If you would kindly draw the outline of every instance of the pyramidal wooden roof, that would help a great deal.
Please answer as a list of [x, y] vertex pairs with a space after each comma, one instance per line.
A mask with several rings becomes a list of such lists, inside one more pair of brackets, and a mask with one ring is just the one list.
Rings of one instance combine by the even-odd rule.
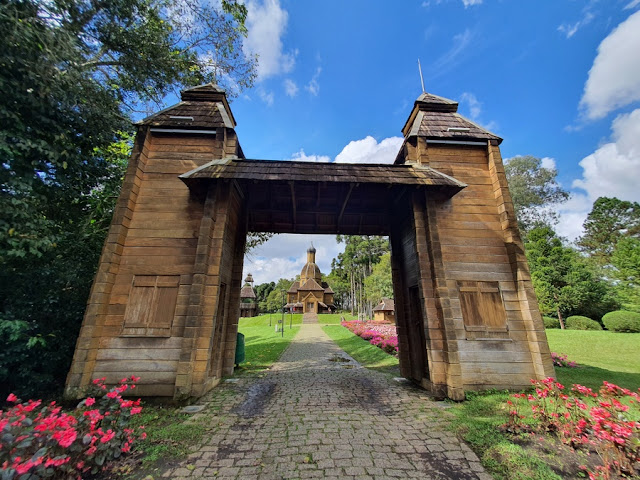
[[222, 127], [235, 129], [236, 123], [226, 98], [226, 93], [215, 84], [206, 84], [181, 91], [181, 99], [179, 103], [141, 120], [137, 125], [146, 125], [157, 128], [176, 129], [192, 129], [196, 130], [213, 129]]
[[413, 136], [417, 136], [440, 141], [487, 141], [492, 140], [500, 144], [503, 139], [457, 113], [458, 102], [428, 93], [422, 93], [414, 103], [414, 107], [402, 131], [406, 138]]

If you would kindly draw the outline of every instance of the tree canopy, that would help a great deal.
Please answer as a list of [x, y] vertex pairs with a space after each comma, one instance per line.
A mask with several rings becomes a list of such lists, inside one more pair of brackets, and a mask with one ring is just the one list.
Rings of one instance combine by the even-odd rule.
[[505, 171], [516, 215], [520, 229], [525, 236], [528, 231], [538, 226], [557, 224], [557, 216], [552, 207], [557, 204], [566, 201], [569, 197], [569, 193], [562, 188], [556, 180], [557, 174], [556, 169], [543, 167], [541, 159], [531, 156], [517, 156], [508, 160], [505, 164]]

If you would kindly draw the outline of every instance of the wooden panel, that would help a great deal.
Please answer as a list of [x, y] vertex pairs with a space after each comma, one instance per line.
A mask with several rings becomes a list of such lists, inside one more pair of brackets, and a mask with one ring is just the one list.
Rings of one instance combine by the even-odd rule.
[[500, 292], [498, 282], [477, 281], [457, 281], [460, 298], [463, 319], [465, 327], [472, 330], [480, 330], [506, 329], [507, 322], [506, 313]]

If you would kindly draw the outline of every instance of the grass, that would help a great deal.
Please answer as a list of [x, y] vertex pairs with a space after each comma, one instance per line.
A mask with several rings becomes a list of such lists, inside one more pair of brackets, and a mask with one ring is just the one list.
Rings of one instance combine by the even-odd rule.
[[148, 436], [145, 440], [136, 444], [136, 450], [143, 454], [143, 468], [147, 468], [160, 460], [166, 460], [172, 458], [184, 457], [191, 452], [194, 446], [200, 443], [206, 430], [204, 425], [188, 421], [191, 415], [180, 412], [181, 407], [154, 405], [145, 405], [140, 415], [133, 417], [131, 422], [136, 426], [144, 425]]
[[[480, 393], [467, 393], [467, 401], [454, 405], [449, 411], [456, 415], [452, 427], [464, 440], [468, 442], [481, 459], [485, 467], [498, 479], [528, 478], [544, 480], [561, 478], [546, 464], [553, 460], [553, 451], [543, 460], [542, 455], [539, 451], [524, 448], [511, 441], [510, 437], [502, 433], [498, 427], [506, 422], [507, 416], [505, 405], [510, 393], [502, 391], [492, 391]], [[640, 344], [640, 334], [625, 334], [602, 331], [546, 330], [551, 350], [555, 352], [567, 354], [570, 360], [577, 361], [579, 368], [556, 368], [557, 380], [568, 386], [576, 382], [598, 390], [604, 380], [632, 389], [637, 389], [640, 385], [640, 355], [636, 346]]]
[[379, 348], [370, 344], [369, 342], [355, 335], [347, 329], [339, 325], [328, 325], [322, 328], [333, 341], [342, 349], [359, 363], [367, 368], [373, 369], [392, 374], [397, 375], [399, 362], [397, 357], [388, 354]]
[[631, 389], [637, 389], [640, 385], [640, 351], [638, 347], [640, 343], [640, 333], [618, 333], [606, 331], [589, 331], [548, 329], [546, 331], [551, 351], [567, 354], [569, 359], [575, 361], [579, 364], [579, 368], [562, 368], [556, 369], [558, 380], [565, 385], [579, 383], [594, 389], [599, 389], [603, 380]]
[[284, 337], [281, 331], [276, 332], [276, 327], [282, 319], [282, 314], [267, 314], [254, 317], [240, 319], [238, 331], [245, 335], [245, 362], [240, 365], [239, 372], [247, 372], [267, 369], [277, 360], [287, 347], [297, 332], [302, 321], [302, 314], [285, 314], [285, 320]]

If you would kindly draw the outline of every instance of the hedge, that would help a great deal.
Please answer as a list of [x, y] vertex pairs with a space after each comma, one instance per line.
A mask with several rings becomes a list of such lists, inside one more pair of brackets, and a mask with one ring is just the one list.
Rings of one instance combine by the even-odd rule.
[[594, 320], [584, 316], [571, 316], [566, 319], [566, 325], [567, 329], [580, 330], [602, 330], [602, 326], [598, 322]]
[[547, 316], [543, 316], [542, 319], [543, 319], [544, 327], [547, 329], [557, 329], [561, 328], [560, 325], [558, 318], [551, 317]]
[[640, 332], [640, 313], [638, 313], [627, 311], [614, 311], [608, 313], [603, 316], [602, 320], [607, 330], [615, 332], [634, 333]]

